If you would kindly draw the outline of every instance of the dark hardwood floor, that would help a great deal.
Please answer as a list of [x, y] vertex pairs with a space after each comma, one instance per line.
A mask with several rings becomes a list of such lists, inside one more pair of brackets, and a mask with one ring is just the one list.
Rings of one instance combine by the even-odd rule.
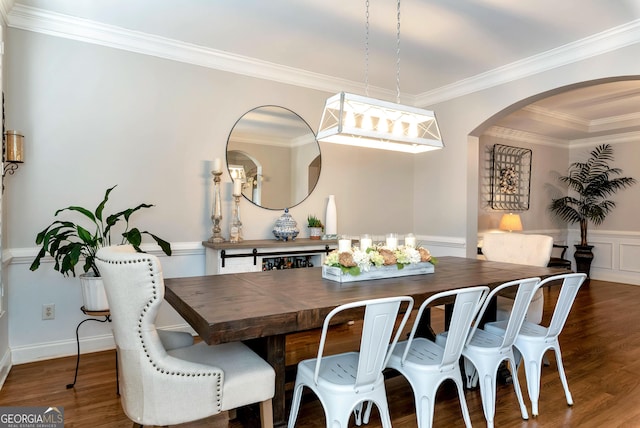
[[[561, 338], [564, 364], [575, 405], [567, 406], [555, 366], [555, 356], [548, 353], [552, 366], [543, 368], [540, 403], [540, 416], [526, 421], [521, 419], [512, 385], [500, 385], [497, 395], [496, 427], [640, 427], [640, 300], [640, 287], [599, 281], [593, 281], [581, 289]], [[63, 406], [65, 414], [65, 428], [101, 427], [108, 428], [130, 427], [131, 423], [123, 413], [116, 392], [114, 351], [82, 355], [77, 385], [72, 389], [66, 389], [66, 384], [73, 380], [75, 356], [14, 366], [0, 392], [0, 406]], [[416, 427], [413, 398], [409, 385], [400, 375], [387, 379], [387, 391], [394, 428]], [[457, 397], [451, 385], [445, 384], [440, 389], [436, 404], [434, 427], [464, 426]], [[288, 344], [288, 363], [315, 354], [317, 345], [314, 333], [292, 337]], [[297, 427], [325, 427], [323, 410], [319, 402], [308, 397], [303, 401]], [[190, 427], [238, 428], [243, 426], [239, 420], [229, 420], [225, 413], [204, 420], [179, 426]], [[465, 395], [474, 426], [486, 426], [478, 390], [468, 390]], [[337, 351], [351, 345], [352, 326], [345, 325], [336, 329]], [[545, 293], [545, 303], [548, 308], [558, 292], [553, 289]], [[522, 369], [519, 373], [525, 401], [530, 409]], [[437, 327], [442, 318], [441, 311], [434, 310], [434, 323]], [[381, 426], [375, 413], [368, 427], [375, 428]]]

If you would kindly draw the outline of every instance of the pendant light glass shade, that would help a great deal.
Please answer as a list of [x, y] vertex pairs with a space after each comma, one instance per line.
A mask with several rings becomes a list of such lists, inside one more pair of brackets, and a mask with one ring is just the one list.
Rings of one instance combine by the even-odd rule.
[[444, 147], [434, 113], [431, 111], [352, 94], [341, 92], [329, 98], [326, 102], [317, 136], [318, 141], [356, 146], [414, 153], [419, 153]]

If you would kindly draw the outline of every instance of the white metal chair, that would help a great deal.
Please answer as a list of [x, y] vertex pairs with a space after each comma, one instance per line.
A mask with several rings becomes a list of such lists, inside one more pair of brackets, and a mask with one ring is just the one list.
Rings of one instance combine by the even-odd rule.
[[[568, 405], [574, 405], [564, 370], [558, 338], [564, 326], [576, 296], [587, 276], [583, 273], [573, 273], [553, 276], [541, 281], [540, 287], [551, 281], [562, 281], [561, 288], [550, 323], [546, 326], [530, 322], [525, 320], [516, 338], [514, 345], [516, 349], [516, 363], [518, 368], [522, 358], [524, 362], [528, 391], [532, 406], [532, 412], [533, 416], [538, 416], [538, 405], [540, 389], [541, 367], [544, 354], [550, 349], [554, 350], [556, 356], [558, 371], [565, 394]], [[485, 330], [499, 334], [503, 334], [507, 325], [504, 320], [485, 324]]]
[[[327, 428], [346, 428], [352, 412], [355, 413], [356, 423], [367, 422], [372, 402], [378, 407], [383, 428], [391, 428], [391, 423], [385, 389], [383, 371], [404, 327], [413, 307], [413, 298], [406, 296], [375, 299], [344, 304], [334, 309], [325, 317], [317, 357], [298, 363], [288, 428], [294, 428], [304, 387], [310, 388], [318, 397], [324, 408]], [[323, 355], [329, 326], [333, 318], [342, 311], [364, 307], [363, 324], [359, 352], [350, 352], [327, 356]], [[398, 313], [405, 302], [407, 307], [401, 321], [396, 328]], [[364, 418], [362, 412], [365, 402], [368, 406]]]
[[[408, 340], [399, 342], [395, 348], [387, 365], [401, 373], [409, 382], [414, 393], [418, 428], [432, 428], [436, 394], [438, 389], [442, 382], [448, 379], [453, 380], [457, 387], [463, 418], [467, 427], [472, 427], [464, 393], [464, 387], [459, 362], [463, 347], [468, 337], [473, 321], [489, 291], [489, 287], [471, 287], [439, 293], [426, 300], [420, 307]], [[425, 309], [434, 303], [448, 297], [455, 297], [446, 343], [442, 346], [428, 339], [415, 336], [418, 325]]]
[[[547, 235], [515, 233], [488, 233], [483, 236], [482, 252], [487, 260], [492, 261], [539, 266], [548, 266], [553, 248], [553, 238]], [[527, 312], [527, 320], [538, 324], [543, 317], [544, 298], [542, 290], [538, 290], [531, 303]], [[497, 300], [498, 311], [497, 316], [498, 321], [506, 319], [513, 303], [512, 299], [500, 296]]]
[[[479, 383], [484, 413], [488, 428], [492, 428], [494, 424], [496, 395], [496, 384], [498, 368], [503, 361], [507, 361], [511, 366], [515, 367], [513, 345], [522, 324], [533, 295], [538, 288], [540, 278], [535, 277], [512, 281], [502, 284], [491, 291], [479, 312], [462, 352], [467, 387], [472, 387]], [[514, 304], [507, 321], [507, 328], [503, 335], [494, 334], [479, 328], [479, 323], [492, 299], [498, 294], [509, 288], [517, 288]], [[522, 419], [528, 419], [528, 413], [522, 395], [517, 376], [513, 376], [513, 384], [521, 410]], [[442, 343], [449, 333], [443, 333], [436, 337], [437, 343]]]
[[195, 345], [180, 347], [169, 351], [164, 347], [154, 323], [164, 298], [164, 284], [161, 266], [156, 256], [135, 252], [131, 246], [103, 247], [97, 253], [96, 262], [103, 278], [113, 320], [113, 330], [120, 370], [121, 401], [124, 412], [134, 422], [133, 427], [148, 425], [163, 426], [186, 423], [249, 404], [260, 403], [262, 426], [271, 428], [273, 424], [271, 401], [275, 390], [275, 373], [272, 367], [241, 342], [210, 346], [202, 342]]

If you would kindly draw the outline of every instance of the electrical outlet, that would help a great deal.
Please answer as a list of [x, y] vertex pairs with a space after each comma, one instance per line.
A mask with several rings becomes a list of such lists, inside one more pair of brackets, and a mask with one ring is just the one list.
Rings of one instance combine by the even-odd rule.
[[42, 307], [42, 320], [50, 320], [55, 319], [55, 304], [51, 303], [49, 304], [43, 304]]

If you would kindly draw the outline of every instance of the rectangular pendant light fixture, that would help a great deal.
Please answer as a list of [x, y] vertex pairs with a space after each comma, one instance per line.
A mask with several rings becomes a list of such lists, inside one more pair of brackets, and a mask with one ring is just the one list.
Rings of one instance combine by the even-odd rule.
[[444, 147], [434, 113], [431, 111], [352, 94], [341, 92], [329, 98], [326, 102], [316, 140], [332, 143], [413, 153], [419, 153]]

